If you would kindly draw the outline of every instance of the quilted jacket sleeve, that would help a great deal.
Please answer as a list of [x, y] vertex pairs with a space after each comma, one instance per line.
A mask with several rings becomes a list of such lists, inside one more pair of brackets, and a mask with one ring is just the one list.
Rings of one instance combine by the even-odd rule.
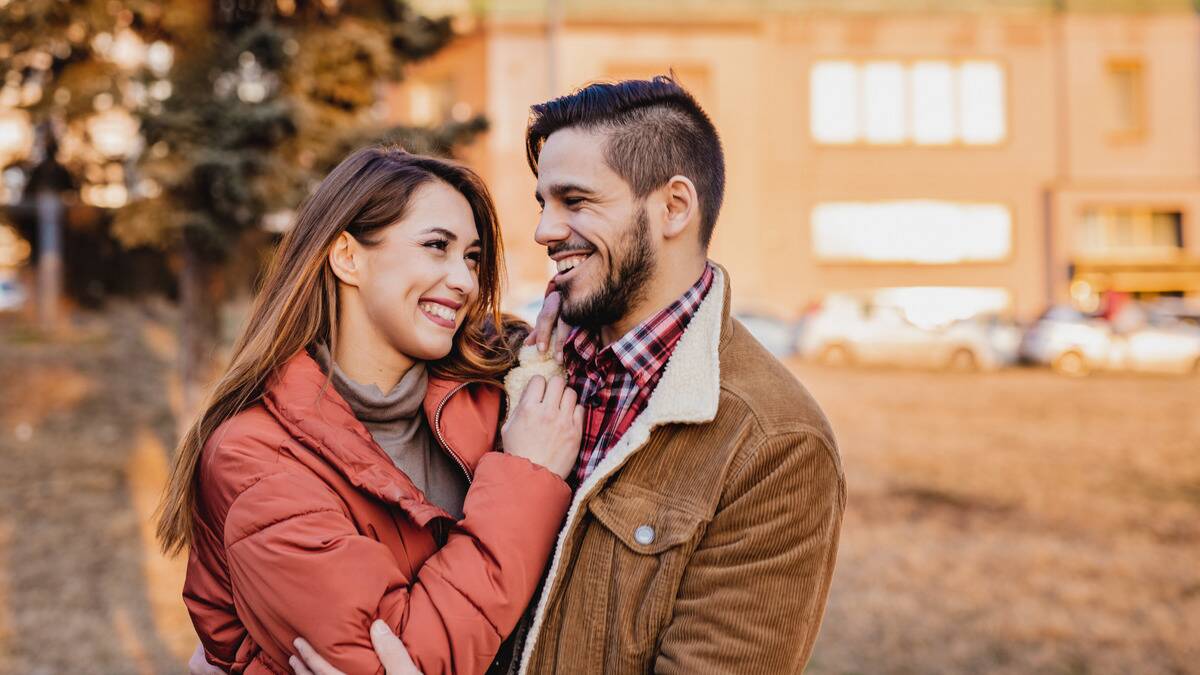
[[294, 638], [302, 636], [335, 666], [346, 673], [382, 673], [381, 666], [371, 646], [368, 630], [375, 617], [382, 618], [400, 635], [418, 666], [426, 675], [484, 673], [504, 637], [512, 630], [534, 592], [571, 496], [565, 483], [552, 473], [521, 458], [491, 452], [480, 463], [464, 506], [465, 516], [452, 531], [445, 546], [425, 562], [416, 579], [408, 579], [384, 545], [357, 532], [338, 499], [318, 478], [288, 471], [266, 476], [243, 491], [230, 506], [223, 531], [236, 611], [272, 666], [285, 673]]

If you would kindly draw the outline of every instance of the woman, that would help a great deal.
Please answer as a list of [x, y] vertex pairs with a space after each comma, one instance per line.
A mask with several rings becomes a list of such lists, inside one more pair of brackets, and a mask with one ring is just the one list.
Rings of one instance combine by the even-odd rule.
[[376, 618], [400, 635], [423, 673], [483, 673], [531, 598], [570, 500], [564, 477], [576, 459], [583, 412], [560, 378], [531, 383], [501, 431], [503, 400], [499, 380], [514, 361], [515, 340], [503, 329], [498, 310], [502, 262], [500, 233], [491, 198], [478, 176], [461, 166], [391, 148], [360, 150], [336, 167], [299, 211], [293, 229], [284, 237], [224, 376], [178, 448], [157, 531], [167, 551], [190, 551], [184, 598], [210, 663], [233, 673], [287, 672], [294, 639], [302, 635], [342, 672], [377, 672], [380, 666], [368, 632]]

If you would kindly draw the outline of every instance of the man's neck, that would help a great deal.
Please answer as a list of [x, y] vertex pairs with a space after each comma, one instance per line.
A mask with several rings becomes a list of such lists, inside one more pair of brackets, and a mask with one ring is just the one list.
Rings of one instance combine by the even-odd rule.
[[660, 268], [660, 273], [646, 289], [646, 296], [619, 321], [600, 327], [599, 335], [602, 345], [606, 346], [618, 340], [647, 319], [673, 304], [697, 282], [703, 274], [707, 263], [707, 259], [701, 259], [698, 263], [686, 265], [665, 265]]

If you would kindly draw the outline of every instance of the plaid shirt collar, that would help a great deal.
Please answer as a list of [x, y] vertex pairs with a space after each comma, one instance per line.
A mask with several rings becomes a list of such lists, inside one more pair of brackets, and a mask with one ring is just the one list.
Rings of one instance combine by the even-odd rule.
[[564, 358], [568, 371], [573, 374], [582, 368], [586, 370], [603, 370], [615, 363], [633, 378], [639, 388], [647, 386], [665, 365], [685, 327], [700, 306], [712, 284], [714, 276], [712, 263], [707, 263], [701, 277], [682, 296], [669, 306], [645, 320], [608, 346], [603, 348], [598, 329], [574, 328], [568, 337], [564, 349]]

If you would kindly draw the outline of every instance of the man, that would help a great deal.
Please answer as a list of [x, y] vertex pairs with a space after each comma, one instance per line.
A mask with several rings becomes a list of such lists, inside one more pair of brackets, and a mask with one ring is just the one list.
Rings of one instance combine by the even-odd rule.
[[574, 497], [522, 653], [522, 673], [587, 672], [769, 673], [800, 672], [808, 659], [818, 630], [833, 569], [844, 504], [844, 479], [832, 432], [816, 404], [788, 370], [766, 352], [730, 314], [728, 273], [708, 262], [706, 253], [724, 194], [724, 158], [715, 128], [688, 92], [668, 77], [597, 85], [534, 107], [526, 147], [544, 209], [535, 236], [558, 264], [563, 320], [578, 327], [563, 349], [564, 366], [588, 411]]
[[[731, 317], [729, 273], [707, 260], [707, 251], [724, 193], [724, 158], [716, 130], [690, 94], [668, 76], [596, 85], [534, 107], [527, 133], [527, 154], [543, 209], [535, 236], [557, 265], [562, 319], [576, 327], [566, 338], [561, 360], [587, 411], [584, 440], [574, 477], [575, 494], [528, 630], [515, 636], [520, 673], [791, 673], [803, 670], [817, 635], [833, 571], [845, 499], [844, 478], [832, 431], [817, 405], [797, 380]], [[389, 673], [407, 672], [382, 652]]]

